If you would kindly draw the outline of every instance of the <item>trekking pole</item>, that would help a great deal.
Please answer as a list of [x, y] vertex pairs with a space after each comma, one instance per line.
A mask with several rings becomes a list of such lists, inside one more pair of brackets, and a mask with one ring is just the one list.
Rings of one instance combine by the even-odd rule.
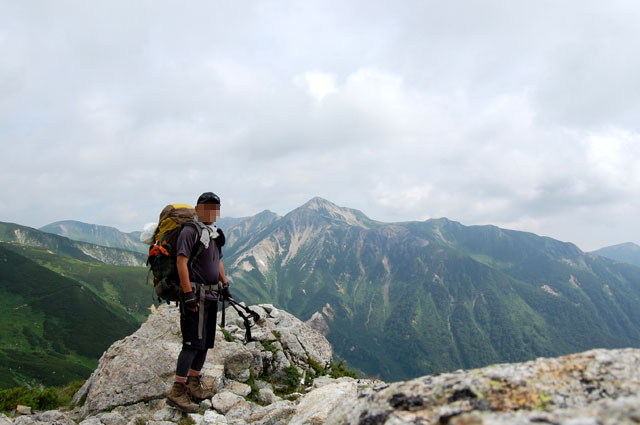
[[254, 320], [255, 323], [260, 320], [260, 316], [255, 312], [249, 308], [237, 302], [231, 298], [228, 298], [229, 303], [239, 315], [243, 320], [245, 327], [246, 332], [245, 333], [245, 342], [247, 343], [253, 341], [251, 334], [251, 329], [252, 325], [248, 317], [242, 313], [238, 307], [240, 307], [245, 310], [245, 312], [249, 313]]

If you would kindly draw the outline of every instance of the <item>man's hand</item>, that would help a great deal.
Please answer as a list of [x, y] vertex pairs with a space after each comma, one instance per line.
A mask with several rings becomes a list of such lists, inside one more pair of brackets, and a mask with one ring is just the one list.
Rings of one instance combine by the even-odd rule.
[[184, 304], [185, 308], [189, 310], [194, 312], [198, 311], [198, 305], [196, 297], [194, 291], [189, 291], [191, 292], [184, 293]]
[[226, 282], [225, 281], [222, 285], [222, 290], [221, 294], [224, 300], [228, 300], [228, 299], [232, 298], [232, 296], [229, 289], [229, 284]]

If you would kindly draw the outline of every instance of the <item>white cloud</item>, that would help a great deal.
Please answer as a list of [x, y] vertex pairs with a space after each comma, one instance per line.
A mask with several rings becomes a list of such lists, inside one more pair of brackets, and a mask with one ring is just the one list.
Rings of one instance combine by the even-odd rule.
[[298, 85], [304, 86], [304, 87], [312, 98], [319, 102], [329, 94], [336, 92], [336, 77], [334, 74], [320, 71], [309, 71], [300, 76], [294, 77], [294, 83]]
[[362, 210], [373, 218], [390, 221], [446, 216], [467, 224], [488, 223], [530, 230], [578, 243], [586, 249], [630, 239], [640, 243], [640, 179], [637, 114], [639, 104], [637, 63], [639, 6], [631, 2], [491, 2], [478, 5], [457, 1], [434, 4], [410, 0], [401, 7], [385, 1], [251, 3], [198, 2], [181, 5], [172, 2], [95, 4], [35, 2], [7, 3], [0, 23], [0, 149], [6, 164], [0, 171], [3, 187], [0, 219], [38, 225], [67, 217], [116, 225], [131, 231], [153, 218], [166, 202], [193, 202], [199, 191], [214, 190], [223, 197], [223, 214], [242, 216], [268, 208], [283, 214], [316, 195]]

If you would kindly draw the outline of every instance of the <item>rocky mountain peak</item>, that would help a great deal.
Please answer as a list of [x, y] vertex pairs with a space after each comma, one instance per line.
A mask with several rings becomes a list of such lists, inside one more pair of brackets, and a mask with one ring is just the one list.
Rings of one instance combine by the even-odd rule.
[[290, 218], [299, 217], [303, 217], [307, 218], [312, 217], [322, 218], [331, 222], [341, 222], [353, 226], [368, 228], [375, 224], [374, 220], [369, 219], [365, 214], [357, 210], [339, 206], [327, 200], [320, 197], [314, 197], [306, 203], [285, 216]]

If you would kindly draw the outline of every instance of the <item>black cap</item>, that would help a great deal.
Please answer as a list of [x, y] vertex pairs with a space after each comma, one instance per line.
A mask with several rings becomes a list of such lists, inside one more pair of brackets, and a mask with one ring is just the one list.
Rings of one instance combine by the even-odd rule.
[[206, 192], [202, 194], [201, 194], [197, 201], [197, 204], [201, 204], [212, 203], [220, 205], [220, 199], [217, 195], [212, 192]]

